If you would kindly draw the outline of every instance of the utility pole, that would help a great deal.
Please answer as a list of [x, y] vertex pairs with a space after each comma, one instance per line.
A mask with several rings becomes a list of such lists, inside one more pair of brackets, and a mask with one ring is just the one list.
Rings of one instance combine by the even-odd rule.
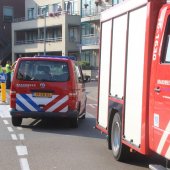
[[46, 6], [44, 9], [44, 55], [46, 55]]

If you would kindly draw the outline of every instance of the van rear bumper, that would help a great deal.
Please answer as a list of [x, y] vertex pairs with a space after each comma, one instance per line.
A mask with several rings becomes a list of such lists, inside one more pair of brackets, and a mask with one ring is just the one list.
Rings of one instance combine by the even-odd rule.
[[73, 118], [78, 116], [78, 111], [74, 111], [62, 112], [35, 112], [31, 111], [33, 112], [18, 111], [14, 109], [10, 109], [10, 112], [11, 116], [15, 117], [30, 118], [39, 118], [50, 117], [48, 118], [53, 117], [57, 117], [55, 118], [59, 117], [64, 118], [64, 117]]

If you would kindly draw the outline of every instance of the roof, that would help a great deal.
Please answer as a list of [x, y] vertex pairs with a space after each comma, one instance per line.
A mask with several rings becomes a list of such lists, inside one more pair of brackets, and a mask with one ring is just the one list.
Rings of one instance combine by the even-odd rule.
[[25, 60], [29, 60], [27, 59], [32, 60], [37, 59], [35, 60], [40, 59], [42, 59], [49, 60], [47, 59], [51, 60], [55, 59], [68, 60], [76, 60], [76, 57], [72, 56], [49, 56], [45, 55], [47, 56], [42, 55], [42, 56], [27, 57], [23, 57], [20, 59]]
[[33, 56], [39, 58], [41, 57], [42, 58], [53, 58], [66, 59], [76, 60], [76, 57], [72, 56], [49, 56], [44, 55], [40, 56]]

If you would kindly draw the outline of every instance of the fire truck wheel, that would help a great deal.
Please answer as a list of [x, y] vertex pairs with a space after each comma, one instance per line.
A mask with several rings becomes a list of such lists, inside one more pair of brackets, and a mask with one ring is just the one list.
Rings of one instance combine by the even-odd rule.
[[13, 117], [12, 115], [12, 122], [13, 126], [20, 126], [22, 122], [22, 118], [18, 117]]
[[125, 145], [123, 143], [122, 145], [121, 138], [121, 134], [122, 128], [120, 114], [118, 113], [116, 113], [113, 118], [112, 124], [111, 135], [111, 145], [114, 158], [119, 161], [124, 161], [127, 156], [127, 151], [128, 151]]

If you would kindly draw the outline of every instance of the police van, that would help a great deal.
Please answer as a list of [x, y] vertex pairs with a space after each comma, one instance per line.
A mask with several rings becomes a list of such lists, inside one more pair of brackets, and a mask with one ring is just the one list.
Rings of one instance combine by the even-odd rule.
[[72, 127], [78, 127], [78, 122], [79, 118], [85, 118], [86, 106], [86, 96], [84, 80], [81, 68], [74, 59], [73, 57], [57, 56], [37, 56], [33, 57], [28, 57], [18, 58], [15, 68], [11, 85], [10, 98], [10, 113], [12, 117], [12, 124], [15, 126], [20, 126], [23, 118], [32, 118], [55, 117], [63, 117], [70, 118], [70, 120]]

